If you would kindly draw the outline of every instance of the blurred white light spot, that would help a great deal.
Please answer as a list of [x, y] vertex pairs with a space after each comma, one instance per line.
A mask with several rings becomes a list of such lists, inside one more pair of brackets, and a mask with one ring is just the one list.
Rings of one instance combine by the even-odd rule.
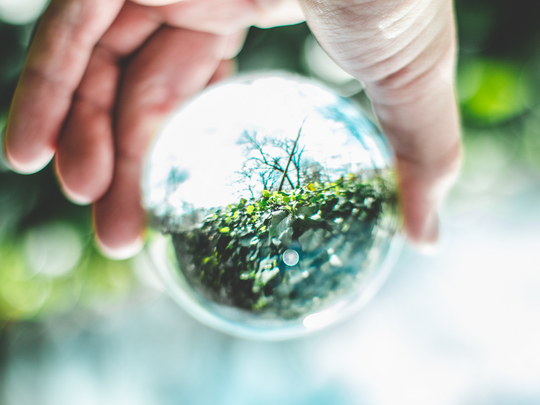
[[325, 311], [318, 313], [309, 315], [305, 317], [303, 321], [303, 325], [308, 329], [319, 329], [333, 322], [335, 318], [335, 311]]
[[337, 267], [341, 267], [343, 264], [339, 257], [336, 255], [334, 254], [330, 256], [330, 260], [329, 261], [331, 265]]
[[279, 269], [278, 267], [274, 267], [274, 268], [270, 270], [266, 270], [262, 272], [262, 275], [261, 280], [263, 284], [265, 284], [277, 274], [279, 273]]
[[283, 254], [283, 260], [287, 266], [294, 266], [298, 263], [299, 259], [299, 255], [297, 251], [292, 249], [287, 249]]
[[82, 242], [78, 233], [73, 226], [65, 223], [53, 222], [33, 228], [27, 234], [24, 243], [25, 256], [30, 268], [35, 274], [42, 273], [51, 276], [61, 276], [67, 274], [78, 262], [81, 256], [83, 247]]
[[35, 20], [40, 16], [48, 2], [48, 0], [0, 0], [0, 20], [12, 24], [25, 24]]

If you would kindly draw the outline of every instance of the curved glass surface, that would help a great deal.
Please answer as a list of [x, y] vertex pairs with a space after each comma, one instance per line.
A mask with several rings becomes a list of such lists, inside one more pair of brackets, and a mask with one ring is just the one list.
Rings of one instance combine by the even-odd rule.
[[310, 80], [288, 75], [239, 78], [210, 87], [171, 117], [157, 137], [146, 162], [143, 181], [143, 202], [153, 228], [158, 231], [149, 244], [149, 251], [169, 292], [183, 307], [204, 323], [238, 336], [266, 339], [284, 339], [319, 329], [356, 310], [371, 298], [391, 267], [387, 259], [396, 249], [398, 219], [392, 153], [381, 133], [354, 104]]

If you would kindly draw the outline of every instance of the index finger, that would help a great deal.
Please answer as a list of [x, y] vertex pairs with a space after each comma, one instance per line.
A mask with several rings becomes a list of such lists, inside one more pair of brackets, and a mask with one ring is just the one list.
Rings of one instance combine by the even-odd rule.
[[84, 73], [94, 46], [114, 20], [125, 0], [53, 0], [40, 21], [12, 103], [5, 135], [5, 143], [6, 157], [15, 170], [25, 173], [30, 173], [41, 169], [53, 158], [58, 136], [71, 105], [73, 93], [78, 86]]

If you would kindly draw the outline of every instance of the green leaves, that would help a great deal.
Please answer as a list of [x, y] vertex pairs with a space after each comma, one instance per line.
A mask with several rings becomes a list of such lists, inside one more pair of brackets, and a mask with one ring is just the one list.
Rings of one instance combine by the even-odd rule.
[[[197, 292], [213, 301], [256, 312], [280, 312], [280, 316], [289, 318], [307, 314], [314, 296], [319, 297], [318, 303], [332, 296], [331, 291], [343, 284], [349, 288], [351, 284], [349, 273], [354, 274], [362, 269], [357, 262], [371, 246], [373, 229], [383, 214], [385, 205], [392, 206], [396, 204], [393, 186], [388, 179], [380, 177], [365, 180], [351, 175], [328, 183], [311, 183], [288, 192], [263, 190], [259, 199], [241, 200], [236, 204], [214, 210], [206, 219], [201, 227], [188, 232], [173, 234], [173, 242], [180, 267]], [[284, 262], [283, 255], [288, 249], [294, 249], [301, 259], [292, 267]], [[322, 289], [315, 293], [314, 287]]]
[[291, 218], [288, 212], [284, 211], [277, 211], [272, 214], [272, 219], [270, 225], [269, 231], [271, 236], [278, 236], [290, 226]]
[[302, 234], [298, 239], [299, 242], [302, 248], [305, 252], [310, 252], [314, 250], [320, 246], [324, 241], [327, 235], [328, 231], [321, 229], [315, 229], [311, 228]]
[[274, 236], [281, 241], [282, 245], [289, 246], [291, 243], [294, 232], [293, 225], [295, 221], [294, 217], [286, 211], [278, 211], [273, 214], [269, 230], [270, 236]]
[[294, 231], [292, 227], [289, 227], [281, 233], [278, 237], [278, 238], [284, 246], [288, 247], [292, 242]]

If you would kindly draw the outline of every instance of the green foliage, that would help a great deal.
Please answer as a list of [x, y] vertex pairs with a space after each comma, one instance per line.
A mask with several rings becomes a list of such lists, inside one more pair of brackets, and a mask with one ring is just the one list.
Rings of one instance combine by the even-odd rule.
[[530, 78], [522, 72], [522, 68], [518, 64], [486, 59], [476, 59], [462, 64], [458, 81], [458, 88], [463, 114], [470, 120], [478, 124], [490, 124], [502, 122], [525, 112], [530, 104], [531, 100]]
[[[172, 238], [179, 264], [187, 279], [200, 294], [213, 301], [260, 313], [288, 318], [294, 318], [315, 310], [318, 306], [328, 304], [337, 294], [337, 290], [353, 288], [376, 238], [375, 230], [381, 223], [381, 218], [395, 209], [397, 203], [393, 183], [386, 177], [379, 176], [368, 180], [349, 175], [334, 182], [323, 184], [316, 183], [294, 189], [290, 192], [265, 190], [260, 198], [249, 201], [244, 200], [217, 210], [207, 217], [201, 227], [185, 232], [173, 233]], [[290, 250], [297, 252], [299, 261], [291, 265], [284, 262], [283, 254]]]
[[40, 271], [32, 266], [30, 253], [24, 249], [24, 242], [17, 240], [5, 240], [0, 242], [0, 320], [16, 320], [37, 319], [77, 309], [101, 309], [122, 297], [132, 289], [134, 282], [129, 263], [125, 261], [113, 261], [105, 258], [89, 243], [84, 246], [81, 257], [73, 267], [63, 274], [50, 274]]

